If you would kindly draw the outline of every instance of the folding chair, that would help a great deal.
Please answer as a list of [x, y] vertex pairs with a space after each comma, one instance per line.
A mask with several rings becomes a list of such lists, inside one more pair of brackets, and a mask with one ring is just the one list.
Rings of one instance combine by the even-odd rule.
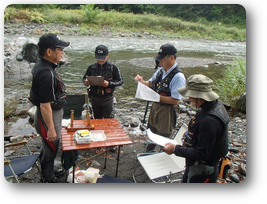
[[[158, 153], [141, 153], [137, 155], [137, 158], [139, 163], [143, 168], [151, 181], [155, 183], [168, 183], [177, 182], [183, 180], [180, 178], [176, 179], [172, 179], [173, 175], [173, 174], [182, 173], [184, 170], [185, 163], [185, 159], [181, 157], [179, 157], [173, 154], [169, 155], [164, 152], [160, 152]], [[180, 145], [183, 134], [188, 130], [187, 126], [188, 125], [182, 124], [174, 139]], [[138, 162], [134, 168], [133, 177], [134, 182], [136, 182], [136, 180], [134, 174], [137, 168], [138, 164]]]
[[14, 178], [18, 184], [19, 182], [20, 184], [18, 177], [19, 176], [28, 172], [32, 169], [34, 165], [37, 169], [39, 173], [41, 179], [39, 180], [43, 181], [41, 172], [37, 164], [37, 160], [39, 159], [40, 153], [36, 154], [32, 154], [27, 144], [27, 141], [22, 141], [20, 142], [12, 143], [5, 145], [4, 144], [4, 148], [13, 148], [18, 146], [22, 146], [26, 147], [27, 151], [28, 152], [23, 155], [17, 156], [4, 156], [4, 175], [7, 180], [11, 179], [9, 178]]
[[82, 94], [78, 95], [67, 95], [67, 98], [65, 106], [63, 110], [64, 110], [64, 113], [63, 118], [65, 119], [70, 118], [71, 112], [71, 110], [74, 110], [74, 119], [82, 119], [82, 111], [85, 110], [90, 110], [90, 115], [92, 115], [92, 113], [91, 109], [89, 105], [88, 99], [88, 95], [86, 94]]

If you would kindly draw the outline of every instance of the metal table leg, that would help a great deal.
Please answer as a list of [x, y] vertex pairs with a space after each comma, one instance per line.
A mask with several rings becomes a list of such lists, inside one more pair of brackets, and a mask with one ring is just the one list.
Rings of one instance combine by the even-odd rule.
[[73, 152], [72, 150], [73, 156], [73, 174], [72, 183], [74, 183], [75, 177], [75, 164], [76, 166], [75, 161], [76, 154], [75, 149]]
[[118, 173], [118, 169], [120, 158], [119, 160], [120, 152], [120, 147], [122, 146], [118, 146], [117, 160], [116, 172], [115, 176], [116, 178]]

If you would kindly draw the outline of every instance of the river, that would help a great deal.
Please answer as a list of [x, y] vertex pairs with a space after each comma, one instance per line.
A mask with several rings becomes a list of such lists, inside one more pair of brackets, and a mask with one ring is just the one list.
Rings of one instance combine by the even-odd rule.
[[[115, 105], [116, 115], [121, 122], [133, 119], [133, 114], [135, 119], [143, 115], [145, 108], [145, 102], [134, 98], [136, 86], [134, 81], [129, 77], [139, 74], [144, 76], [144, 79], [149, 79], [155, 71], [153, 58], [162, 44], [169, 43], [174, 45], [178, 51], [177, 62], [187, 78], [190, 74], [202, 73], [214, 79], [221, 77], [222, 71], [225, 67], [225, 64], [229, 64], [234, 58], [246, 58], [246, 42], [229, 42], [221, 41], [199, 40], [169, 39], [168, 40], [155, 38], [129, 38], [121, 37], [117, 38], [113, 37], [67, 36], [60, 36], [63, 40], [71, 42], [72, 48], [64, 49], [70, 60], [69, 64], [64, 65], [57, 69], [66, 85], [69, 94], [76, 94], [83, 93], [87, 90], [81, 82], [82, 77], [90, 64], [94, 62], [94, 50], [97, 45], [104, 44], [109, 48], [110, 54], [109, 60], [117, 65], [121, 72], [124, 82], [122, 86], [116, 88], [115, 96], [118, 103]], [[15, 76], [13, 77], [5, 78], [5, 84], [4, 88], [5, 100], [9, 100], [15, 96], [20, 100], [28, 96], [31, 81], [30, 76], [24, 77]], [[38, 42], [38, 37], [34, 36], [21, 37], [15, 36], [9, 36], [5, 35], [4, 42], [11, 42], [19, 39], [23, 41]], [[13, 128], [11, 123], [7, 130], [5, 126], [5, 134], [15, 134], [17, 127]], [[25, 128], [25, 131], [33, 131]], [[22, 134], [28, 134], [24, 132], [19, 131]]]
[[[61, 67], [58, 70], [67, 85], [69, 93], [76, 93], [81, 91], [84, 87], [81, 83], [81, 79], [85, 72], [89, 64], [94, 63], [94, 50], [97, 45], [104, 44], [109, 48], [110, 54], [109, 60], [119, 66], [124, 80], [124, 85], [116, 91], [124, 97], [133, 96], [135, 89], [134, 84], [129, 75], [135, 76], [137, 74], [143, 75], [145, 79], [149, 78], [154, 72], [154, 62], [153, 58], [162, 44], [169, 43], [173, 44], [178, 49], [178, 55], [177, 62], [187, 78], [190, 74], [200, 73], [205, 74], [212, 78], [220, 77], [221, 70], [222, 66], [215, 65], [214, 62], [229, 63], [234, 59], [238, 57], [246, 58], [246, 42], [232, 42], [201, 40], [186, 40], [180, 39], [174, 40], [135, 38], [115, 38], [80, 36], [64, 36], [63, 39], [71, 42], [73, 49], [64, 50], [69, 57], [71, 63]], [[22, 78], [18, 75], [5, 80], [5, 98], [17, 94], [26, 94], [29, 89], [30, 76]], [[37, 43], [39, 39], [35, 36], [22, 37], [5, 35], [4, 42], [11, 42], [20, 39], [19, 43], [27, 41]], [[209, 64], [208, 68], [202, 66]]]

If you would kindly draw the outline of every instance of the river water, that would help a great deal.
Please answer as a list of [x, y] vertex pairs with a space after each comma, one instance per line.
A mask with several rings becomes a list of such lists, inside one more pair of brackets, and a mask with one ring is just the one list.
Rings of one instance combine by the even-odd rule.
[[[162, 44], [169, 43], [174, 45], [178, 51], [177, 62], [187, 78], [190, 74], [202, 73], [213, 79], [221, 77], [222, 72], [226, 64], [230, 64], [233, 59], [246, 57], [246, 42], [230, 42], [202, 40], [186, 40], [180, 39], [170, 40], [151, 38], [114, 38], [102, 37], [76, 36], [63, 36], [62, 39], [66, 41], [70, 41], [72, 45], [72, 49], [66, 48], [65, 52], [68, 56], [70, 60], [69, 64], [64, 65], [57, 69], [66, 85], [69, 94], [78, 94], [85, 93], [86, 89], [81, 80], [88, 66], [94, 62], [94, 50], [97, 45], [104, 44], [109, 48], [110, 54], [109, 60], [117, 65], [121, 72], [124, 82], [122, 86], [116, 88], [115, 96], [117, 101], [115, 106], [116, 116], [121, 122], [127, 121], [131, 121], [143, 116], [146, 102], [134, 98], [136, 88], [136, 84], [130, 77], [139, 74], [144, 76], [144, 79], [149, 79], [155, 71], [153, 58]], [[5, 84], [4, 88], [5, 100], [12, 98], [16, 96], [20, 99], [26, 97], [29, 92], [31, 80], [29, 76], [18, 79], [18, 76], [5, 78]], [[22, 40], [26, 40], [37, 43], [39, 39], [35, 36], [28, 36], [26, 37], [18, 37]], [[4, 42], [17, 40], [18, 36], [5, 36]], [[5, 134], [13, 134], [16, 128], [9, 127]], [[219, 65], [214, 63], [219, 61]]]
[[[110, 54], [109, 61], [113, 62], [119, 67], [123, 77], [124, 83], [122, 87], [118, 87], [116, 91], [116, 96], [119, 98], [130, 98], [134, 96], [136, 86], [129, 76], [129, 75], [134, 76], [137, 74], [143, 75], [146, 80], [154, 73], [154, 62], [153, 58], [162, 44], [169, 43], [173, 44], [178, 50], [178, 57], [177, 61], [187, 77], [192, 74], [197, 73], [204, 73], [212, 78], [220, 77], [222, 66], [216, 66], [216, 70], [214, 63], [216, 61], [227, 63], [238, 57], [246, 57], [246, 44], [238, 42], [222, 42], [203, 40], [167, 40], [161, 39], [115, 38], [100, 38], [79, 36], [81, 37], [74, 36], [76, 37], [67, 37], [63, 39], [71, 42], [73, 49], [66, 49], [66, 53], [69, 57], [71, 63], [70, 63], [57, 69], [67, 86], [69, 93], [79, 93], [85, 90], [85, 88], [81, 82], [81, 79], [89, 65], [94, 62], [94, 49], [99, 44], [104, 44], [109, 48]], [[205, 65], [210, 63], [209, 68], [205, 68], [201, 65]]]

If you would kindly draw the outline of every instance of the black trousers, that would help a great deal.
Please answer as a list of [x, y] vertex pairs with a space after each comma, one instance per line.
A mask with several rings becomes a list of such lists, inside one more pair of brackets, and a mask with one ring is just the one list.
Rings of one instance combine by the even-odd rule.
[[91, 96], [92, 110], [93, 108], [94, 118], [97, 119], [108, 118], [112, 118], [114, 117], [113, 110], [113, 96], [108, 98], [102, 99], [97, 98], [93, 96]]
[[[214, 165], [214, 172], [212, 174], [208, 175], [201, 175], [193, 176], [191, 179], [190, 177], [189, 183], [216, 183], [218, 177], [219, 169], [218, 165]], [[183, 183], [187, 183], [188, 179], [188, 175], [189, 169], [187, 166], [183, 177]]]

